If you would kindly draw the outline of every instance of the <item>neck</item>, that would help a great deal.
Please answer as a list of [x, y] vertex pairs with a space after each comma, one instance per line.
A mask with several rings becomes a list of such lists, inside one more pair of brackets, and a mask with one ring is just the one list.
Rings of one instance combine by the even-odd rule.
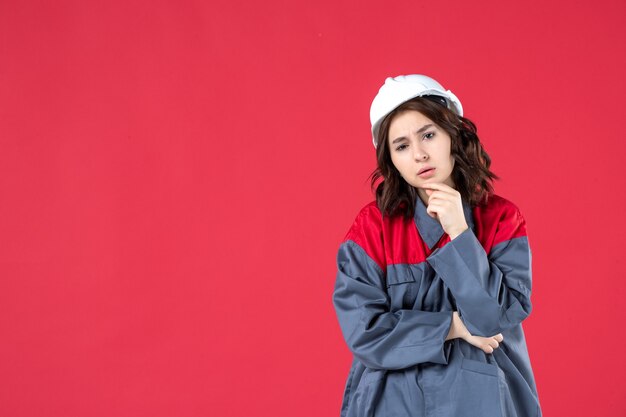
[[428, 206], [428, 196], [427, 194], [423, 188], [419, 188], [417, 189], [419, 198], [421, 199], [425, 206]]

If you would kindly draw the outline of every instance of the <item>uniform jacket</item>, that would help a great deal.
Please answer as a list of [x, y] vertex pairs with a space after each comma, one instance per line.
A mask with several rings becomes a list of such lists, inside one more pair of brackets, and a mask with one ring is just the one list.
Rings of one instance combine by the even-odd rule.
[[[413, 221], [403, 221], [402, 216], [383, 216], [374, 200], [361, 209], [339, 247], [333, 302], [343, 336], [354, 357], [345, 387], [340, 417], [542, 417], [540, 405], [521, 322], [531, 313], [531, 253], [526, 232], [525, 220], [517, 206], [503, 197], [492, 193], [486, 205], [471, 207], [463, 200], [463, 210], [469, 228], [451, 241], [438, 221], [427, 214], [425, 205], [418, 196]], [[491, 355], [461, 339], [444, 340], [452, 325], [452, 311], [458, 311], [470, 334], [487, 337], [502, 333], [504, 339]]]

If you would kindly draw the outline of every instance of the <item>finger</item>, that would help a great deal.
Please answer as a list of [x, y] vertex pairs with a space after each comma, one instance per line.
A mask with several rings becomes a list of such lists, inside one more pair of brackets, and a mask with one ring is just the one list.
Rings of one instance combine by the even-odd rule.
[[446, 193], [441, 191], [432, 191], [429, 195], [429, 202], [434, 200], [447, 201], [454, 201], [455, 196]]
[[429, 198], [428, 202], [430, 203], [433, 199], [437, 199], [443, 201], [454, 203], [458, 197], [454, 194], [446, 193], [448, 192], [441, 191], [437, 190], [439, 191], [433, 191], [429, 194]]
[[438, 219], [438, 214], [436, 212], [427, 210], [427, 214], [431, 217], [435, 219]]
[[440, 198], [432, 198], [426, 203], [427, 208], [438, 210], [440, 213], [451, 212], [454, 210], [454, 203]]
[[422, 188], [437, 189], [441, 189], [444, 184], [439, 182], [432, 182], [430, 183], [425, 183], [418, 186], [418, 187]]
[[443, 183], [434, 182], [432, 183], [426, 183], [419, 186], [420, 188], [431, 189], [437, 190], [452, 194], [459, 193], [457, 190], [452, 187], [448, 185]]
[[441, 205], [430, 203], [429, 204], [426, 210], [428, 214], [432, 217], [438, 216], [439, 213], [442, 209]]

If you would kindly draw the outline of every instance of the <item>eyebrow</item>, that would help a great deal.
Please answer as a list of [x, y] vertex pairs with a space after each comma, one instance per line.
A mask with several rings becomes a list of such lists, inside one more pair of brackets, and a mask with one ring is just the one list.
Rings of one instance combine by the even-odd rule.
[[[432, 125], [434, 124], [426, 124], [415, 133], [419, 134], [423, 132], [429, 128], [434, 126]], [[392, 141], [392, 144], [394, 144], [401, 141], [406, 139], [405, 135], [397, 138]]]

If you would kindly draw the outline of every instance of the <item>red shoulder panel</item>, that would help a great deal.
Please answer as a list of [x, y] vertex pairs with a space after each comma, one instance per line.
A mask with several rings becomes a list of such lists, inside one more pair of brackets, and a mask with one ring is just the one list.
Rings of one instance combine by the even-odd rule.
[[352, 225], [345, 236], [343, 241], [351, 240], [358, 244], [367, 254], [371, 259], [375, 261], [384, 272], [386, 272], [386, 266], [384, 246], [382, 214], [374, 200], [363, 207], [357, 215]]
[[514, 203], [507, 199], [498, 195], [492, 194], [486, 207], [476, 207], [474, 210], [474, 218], [476, 222], [477, 236], [489, 254], [491, 248], [503, 242], [517, 237], [526, 236], [526, 223], [519, 209]]
[[[357, 215], [352, 225], [344, 237], [344, 241], [351, 240], [358, 244], [375, 263], [386, 273], [387, 265], [398, 263], [416, 264], [424, 261], [433, 250], [444, 245], [449, 242], [449, 237], [444, 234], [436, 246], [430, 250], [419, 236], [417, 229], [413, 220], [405, 221], [402, 216], [384, 217], [374, 200], [363, 207]], [[487, 205], [474, 207], [473, 216], [477, 238], [488, 254], [496, 244], [518, 237], [526, 236], [526, 223], [517, 206], [510, 201], [493, 193]]]
[[387, 243], [387, 264], [394, 264], [403, 263], [416, 264], [425, 261], [426, 257], [430, 255], [430, 251], [426, 245], [421, 239], [413, 218], [406, 220], [400, 214], [392, 217], [385, 217], [384, 222], [384, 238]]

